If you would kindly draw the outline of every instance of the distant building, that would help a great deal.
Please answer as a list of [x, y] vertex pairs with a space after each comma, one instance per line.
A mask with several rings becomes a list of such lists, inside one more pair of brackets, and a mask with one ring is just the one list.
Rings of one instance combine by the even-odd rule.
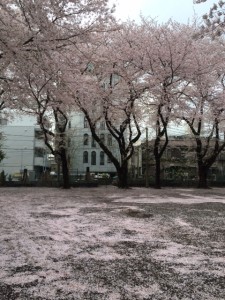
[[47, 151], [44, 142], [42, 132], [39, 127], [36, 123], [36, 117], [20, 116], [22, 117], [17, 117], [12, 120], [0, 119], [0, 130], [2, 138], [2, 149], [6, 156], [0, 163], [0, 173], [3, 169], [8, 178], [9, 176], [16, 180], [20, 180], [25, 168], [27, 170], [28, 174], [30, 180], [35, 180], [40, 178], [41, 174], [47, 170], [48, 168]]
[[[82, 112], [77, 112], [72, 115], [70, 119], [68, 131], [68, 147], [69, 151], [70, 171], [71, 175], [85, 174], [88, 167], [90, 172], [96, 174], [100, 174], [107, 173], [112, 176], [116, 174], [116, 170], [114, 166], [111, 161], [93, 138], [87, 121]], [[100, 137], [117, 157], [119, 157], [119, 152], [117, 143], [107, 129], [105, 122], [100, 120], [97, 129], [99, 137]]]
[[[161, 178], [164, 179], [183, 181], [188, 180], [197, 180], [198, 176], [198, 171], [196, 153], [196, 143], [192, 136], [188, 135], [170, 136], [168, 145], [161, 159]], [[209, 180], [216, 181], [225, 179], [225, 154], [223, 151], [218, 157], [216, 161], [212, 166], [209, 171]], [[153, 152], [154, 140], [150, 140], [148, 148], [149, 148], [148, 159], [149, 176], [154, 180], [155, 174], [155, 161]], [[143, 174], [145, 174], [146, 166], [146, 144], [145, 141], [142, 145], [142, 164]]]

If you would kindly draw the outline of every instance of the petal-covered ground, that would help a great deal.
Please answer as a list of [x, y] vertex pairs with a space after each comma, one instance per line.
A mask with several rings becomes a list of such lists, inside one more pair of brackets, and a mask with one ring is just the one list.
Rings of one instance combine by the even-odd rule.
[[166, 188], [161, 190], [138, 188], [120, 190], [115, 187], [106, 186], [97, 188], [74, 188], [70, 190], [47, 188], [0, 188], [0, 300], [22, 299], [37, 300], [70, 300], [74, 299], [107, 300], [165, 299], [202, 300], [225, 299], [225, 188], [207, 190]]

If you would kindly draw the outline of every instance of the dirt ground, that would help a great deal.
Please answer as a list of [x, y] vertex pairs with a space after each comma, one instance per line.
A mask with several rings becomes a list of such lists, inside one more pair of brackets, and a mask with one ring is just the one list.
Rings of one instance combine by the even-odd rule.
[[207, 190], [166, 188], [161, 190], [138, 188], [120, 190], [115, 187], [108, 186], [96, 188], [75, 188], [68, 190], [49, 188], [0, 188], [0, 300], [73, 300], [108, 300], [187, 299], [202, 300], [225, 299], [225, 188], [216, 188]]

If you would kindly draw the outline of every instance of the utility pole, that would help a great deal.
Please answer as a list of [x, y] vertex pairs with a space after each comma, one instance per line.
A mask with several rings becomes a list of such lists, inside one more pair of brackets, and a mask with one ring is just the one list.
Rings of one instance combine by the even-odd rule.
[[146, 153], [145, 157], [146, 163], [145, 175], [146, 185], [145, 185], [147, 189], [149, 186], [149, 171], [148, 156], [149, 156], [148, 153], [149, 148], [148, 145], [148, 128], [146, 128]]

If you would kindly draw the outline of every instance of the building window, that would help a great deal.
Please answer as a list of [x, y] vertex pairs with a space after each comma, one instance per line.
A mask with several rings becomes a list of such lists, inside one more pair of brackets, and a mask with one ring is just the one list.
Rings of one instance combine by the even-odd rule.
[[89, 141], [89, 137], [88, 134], [84, 134], [83, 139], [83, 145], [88, 145]]
[[92, 135], [92, 147], [96, 147], [96, 142], [94, 138], [93, 137]]
[[83, 154], [83, 163], [88, 163], [88, 151], [84, 151]]
[[104, 134], [100, 134], [100, 139], [103, 144], [105, 141], [105, 135]]
[[107, 156], [107, 162], [110, 163], [111, 163], [111, 159]]
[[112, 135], [110, 134], [108, 134], [108, 146], [112, 146]]
[[71, 128], [71, 121], [69, 121], [68, 124], [68, 128]]
[[97, 152], [93, 151], [91, 153], [91, 165], [96, 165], [96, 153]]
[[104, 165], [104, 153], [102, 150], [100, 153], [100, 165]]
[[88, 121], [86, 117], [84, 117], [84, 128], [88, 128]]
[[34, 152], [34, 156], [37, 157], [44, 157], [44, 154], [45, 150], [44, 149], [39, 147], [35, 147]]
[[105, 128], [105, 123], [106, 122], [102, 121], [100, 123], [100, 129], [104, 130]]

